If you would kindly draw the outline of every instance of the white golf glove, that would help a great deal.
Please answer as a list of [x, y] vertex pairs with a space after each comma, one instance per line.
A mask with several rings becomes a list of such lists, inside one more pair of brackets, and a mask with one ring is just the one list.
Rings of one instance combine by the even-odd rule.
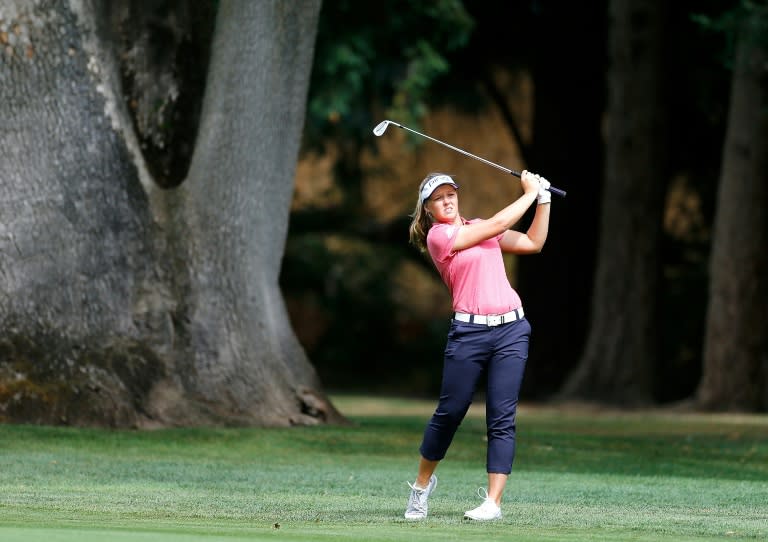
[[544, 178], [537, 175], [538, 180], [540, 185], [539, 190], [537, 197], [537, 201], [538, 205], [551, 203], [551, 193], [547, 190], [552, 184]]

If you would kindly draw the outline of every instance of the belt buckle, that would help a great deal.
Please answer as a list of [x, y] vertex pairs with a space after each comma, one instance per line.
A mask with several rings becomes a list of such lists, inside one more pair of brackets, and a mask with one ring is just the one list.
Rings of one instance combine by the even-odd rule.
[[504, 323], [504, 319], [503, 315], [487, 315], [487, 325], [490, 327], [494, 327]]

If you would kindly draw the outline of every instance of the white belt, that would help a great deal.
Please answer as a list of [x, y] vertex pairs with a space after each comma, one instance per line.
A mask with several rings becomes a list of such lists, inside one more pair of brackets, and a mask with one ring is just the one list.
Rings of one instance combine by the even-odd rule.
[[485, 325], [492, 327], [522, 319], [524, 316], [523, 308], [522, 307], [506, 313], [498, 315], [478, 315], [459, 312], [455, 312], [453, 316], [454, 319], [459, 321]]

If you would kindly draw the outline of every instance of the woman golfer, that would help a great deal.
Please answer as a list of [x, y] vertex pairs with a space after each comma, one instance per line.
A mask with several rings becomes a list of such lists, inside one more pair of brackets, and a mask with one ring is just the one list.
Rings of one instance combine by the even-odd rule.
[[[547, 238], [550, 210], [549, 181], [527, 171], [521, 173], [523, 195], [489, 219], [466, 220], [459, 214], [458, 185], [447, 174], [431, 173], [420, 183], [418, 200], [410, 227], [410, 241], [423, 252], [428, 252], [452, 296], [453, 315], [447, 338], [439, 403], [426, 427], [420, 449], [421, 456], [415, 483], [409, 483], [411, 490], [405, 513], [406, 519], [424, 519], [428, 512], [428, 499], [438, 483], [434, 473], [439, 462], [444, 458], [453, 438], [469, 407], [477, 384], [483, 374], [487, 374], [486, 401], [488, 489], [480, 488], [481, 505], [466, 512], [464, 517], [475, 520], [494, 520], [502, 517], [500, 506], [503, 492], [515, 456], [516, 410], [528, 352], [531, 327], [524, 316], [521, 299], [509, 283], [501, 253], [527, 254], [540, 252]], [[534, 202], [538, 201], [533, 221], [525, 233], [510, 229]]]

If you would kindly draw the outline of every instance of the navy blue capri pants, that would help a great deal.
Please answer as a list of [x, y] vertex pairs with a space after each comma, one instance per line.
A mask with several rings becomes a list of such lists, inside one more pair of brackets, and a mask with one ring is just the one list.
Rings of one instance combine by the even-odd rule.
[[516, 415], [519, 394], [528, 356], [531, 327], [526, 317], [512, 322], [492, 327], [483, 324], [467, 323], [452, 319], [446, 345], [440, 399], [437, 407], [426, 427], [420, 453], [427, 460], [438, 461], [444, 458], [458, 428], [466, 414], [481, 376], [487, 374], [486, 422], [487, 426], [487, 473], [510, 474], [515, 455]]

